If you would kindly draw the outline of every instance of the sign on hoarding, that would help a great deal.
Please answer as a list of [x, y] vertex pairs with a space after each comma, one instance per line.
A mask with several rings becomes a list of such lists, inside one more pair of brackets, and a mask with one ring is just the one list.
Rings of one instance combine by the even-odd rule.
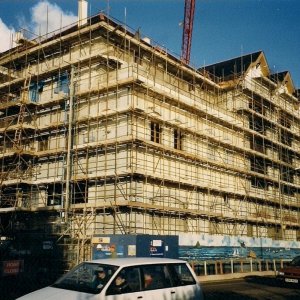
[[3, 261], [3, 276], [16, 275], [18, 275], [21, 271], [22, 273], [23, 265], [23, 260], [10, 260], [8, 261]]

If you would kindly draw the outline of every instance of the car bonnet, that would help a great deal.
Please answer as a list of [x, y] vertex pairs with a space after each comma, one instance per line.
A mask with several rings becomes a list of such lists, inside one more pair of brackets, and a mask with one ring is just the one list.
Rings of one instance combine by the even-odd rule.
[[15, 300], [63, 300], [61, 299], [75, 300], [82, 299], [80, 300], [89, 299], [93, 299], [93, 296], [98, 296], [99, 298], [99, 295], [95, 295], [84, 293], [83, 293], [76, 291], [62, 289], [58, 288], [50, 287], [46, 287], [23, 296]]

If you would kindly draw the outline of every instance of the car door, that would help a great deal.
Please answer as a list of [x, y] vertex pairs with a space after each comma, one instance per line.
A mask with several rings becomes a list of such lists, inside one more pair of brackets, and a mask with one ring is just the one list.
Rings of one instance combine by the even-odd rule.
[[147, 265], [141, 266], [142, 284], [144, 290], [145, 298], [147, 300], [161, 300], [159, 299], [168, 300], [172, 300], [172, 292], [171, 279], [169, 273], [167, 269], [166, 264], [156, 264], [154, 265]]
[[178, 263], [174, 264], [168, 264], [168, 268], [172, 282], [171, 296], [171, 300], [179, 300], [183, 299], [188, 300], [196, 300], [203, 299], [202, 292], [200, 286], [192, 272], [191, 268], [185, 263]]
[[[122, 269], [116, 274], [104, 293], [105, 293], [105, 300], [142, 300], [146, 299], [145, 293], [142, 289], [141, 276], [141, 269], [137, 266], [130, 267], [126, 267]], [[118, 285], [119, 278], [124, 279], [122, 286]]]

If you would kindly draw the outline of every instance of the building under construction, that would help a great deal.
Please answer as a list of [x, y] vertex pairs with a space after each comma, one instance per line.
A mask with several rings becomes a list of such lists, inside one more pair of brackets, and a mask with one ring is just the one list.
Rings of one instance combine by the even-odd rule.
[[260, 237], [276, 240], [296, 241], [300, 239], [300, 125], [299, 98], [289, 72], [271, 74], [264, 53], [260, 51], [196, 70], [149, 39], [100, 13], [82, 22], [35, 39], [29, 39], [24, 35], [18, 35], [18, 46], [0, 54], [0, 112], [1, 180], [0, 203], [1, 235], [11, 237], [28, 234], [51, 238], [62, 247], [65, 260], [73, 263], [90, 257], [93, 237], [103, 234], [145, 234], [166, 235], [197, 234]]

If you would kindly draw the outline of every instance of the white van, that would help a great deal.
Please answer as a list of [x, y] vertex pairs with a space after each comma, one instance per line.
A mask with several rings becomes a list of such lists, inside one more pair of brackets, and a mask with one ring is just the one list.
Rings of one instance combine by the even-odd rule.
[[64, 299], [69, 300], [130, 300], [134, 299], [153, 300], [171, 300], [178, 299], [191, 300], [193, 299], [202, 300], [203, 296], [202, 291], [195, 274], [187, 262], [181, 260], [158, 258], [119, 258], [115, 259], [104, 259], [90, 261], [81, 263], [58, 280], [51, 286], [36, 291], [17, 299], [28, 300], [60, 300]]

